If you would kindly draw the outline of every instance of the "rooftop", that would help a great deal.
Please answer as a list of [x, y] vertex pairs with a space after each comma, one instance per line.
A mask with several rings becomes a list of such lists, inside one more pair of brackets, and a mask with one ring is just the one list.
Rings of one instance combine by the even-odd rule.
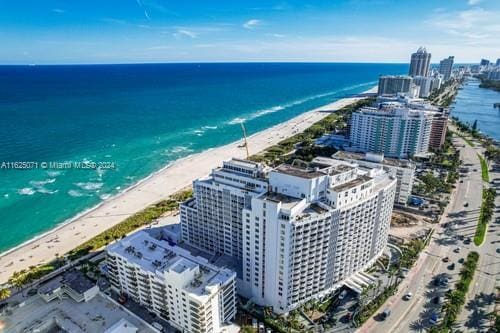
[[174, 272], [180, 274], [188, 270], [195, 270], [199, 267], [199, 273], [195, 279], [185, 286], [186, 291], [190, 292], [192, 296], [199, 297], [205, 296], [210, 294], [206, 288], [217, 285], [230, 279], [234, 274], [234, 272], [223, 267], [218, 267], [210, 263], [207, 259], [200, 256], [195, 256], [187, 249], [171, 244], [164, 240], [154, 238], [147, 231], [139, 231], [107, 247], [107, 251], [112, 254], [117, 254], [126, 258], [129, 262], [141, 267], [144, 270], [160, 275], [170, 272]]
[[[364, 161], [374, 163], [379, 163], [368, 159], [366, 153], [362, 153], [342, 151], [338, 151], [332, 156], [334, 159], [347, 160], [360, 161]], [[411, 167], [412, 163], [408, 160], [404, 159], [397, 159], [393, 158], [383, 157], [381, 164], [390, 166], [401, 167]]]
[[46, 294], [65, 286], [70, 288], [76, 292], [82, 294], [91, 289], [96, 285], [88, 278], [81, 272], [77, 270], [70, 270], [59, 276], [51, 280], [39, 287], [39, 292]]
[[263, 195], [262, 199], [277, 202], [281, 202], [284, 209], [288, 209], [289, 210], [291, 209], [303, 200], [298, 198], [292, 197], [284, 194], [273, 192], [268, 192]]
[[278, 172], [289, 175], [293, 176], [307, 179], [311, 179], [326, 175], [324, 173], [316, 170], [300, 168], [288, 164], [284, 164], [279, 166], [275, 169]]
[[333, 190], [337, 192], [341, 192], [360, 185], [369, 181], [373, 179], [374, 178], [364, 175], [358, 175], [358, 177], [352, 180], [342, 184], [332, 187], [332, 191]]
[[345, 162], [340, 162], [336, 160], [329, 158], [319, 156], [315, 157], [311, 163], [312, 166], [318, 166], [331, 176], [347, 172], [355, 169], [355, 167], [349, 163]]
[[153, 332], [143, 321], [123, 310], [121, 306], [109, 300], [100, 294], [86, 302], [76, 302], [69, 298], [64, 298], [57, 301], [46, 303], [39, 295], [35, 295], [28, 298], [22, 297], [19, 293], [19, 296], [14, 296], [14, 300], [8, 302], [23, 302], [23, 306], [9, 306], [11, 312], [8, 316], [0, 314], [0, 324], [5, 325], [2, 327], [5, 332], [65, 332], [60, 330], [62, 325], [67, 331], [74, 333], [95, 332], [104, 332], [112, 327], [123, 318], [132, 325], [137, 327], [139, 333]]

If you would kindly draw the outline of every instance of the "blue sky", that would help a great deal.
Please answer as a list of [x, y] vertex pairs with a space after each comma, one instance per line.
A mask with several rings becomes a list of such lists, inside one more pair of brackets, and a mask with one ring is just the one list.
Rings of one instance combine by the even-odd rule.
[[423, 44], [433, 55], [433, 63], [449, 55], [455, 55], [457, 63], [477, 62], [483, 57], [494, 60], [500, 57], [500, 0], [418, 0], [272, 1], [215, 0], [211, 1], [121, 0], [0, 0], [0, 64], [171, 62], [226, 61], [342, 61], [365, 62], [408, 62], [409, 54]]

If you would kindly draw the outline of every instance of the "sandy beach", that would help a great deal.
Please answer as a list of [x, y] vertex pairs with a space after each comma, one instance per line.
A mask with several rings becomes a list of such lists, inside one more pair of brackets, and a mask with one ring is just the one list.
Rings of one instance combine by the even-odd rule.
[[[105, 201], [96, 207], [82, 214], [71, 221], [47, 233], [5, 253], [0, 255], [0, 283], [4, 283], [14, 272], [36, 265], [50, 261], [58, 255], [63, 255], [80, 244], [146, 207], [163, 199], [189, 185], [195, 179], [206, 175], [215, 167], [220, 165], [223, 161], [233, 157], [246, 158], [245, 148], [240, 147], [242, 140], [212, 149], [184, 158], [157, 172], [125, 191]], [[301, 132], [330, 113], [363, 98], [356, 97], [342, 99], [314, 110], [302, 114], [288, 121], [252, 135], [248, 139], [248, 143], [250, 154], [255, 154], [280, 141]], [[372, 88], [366, 92], [374, 92], [376, 88]]]

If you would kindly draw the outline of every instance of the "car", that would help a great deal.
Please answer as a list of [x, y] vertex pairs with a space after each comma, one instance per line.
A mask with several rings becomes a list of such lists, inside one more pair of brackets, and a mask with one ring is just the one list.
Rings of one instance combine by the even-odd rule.
[[449, 260], [449, 257], [445, 257], [441, 260], [446, 263], [449, 262], [450, 258]]
[[151, 325], [157, 330], [161, 332], [165, 331], [164, 330], [163, 327], [160, 323], [156, 322], [151, 323]]
[[33, 288], [29, 290], [28, 290], [27, 294], [28, 296], [32, 296], [36, 295], [38, 291], [36, 291], [38, 290]]
[[347, 295], [347, 290], [343, 290], [345, 291], [342, 291], [339, 295], [338, 299], [341, 300], [343, 300]]
[[500, 253], [500, 248], [497, 248], [496, 251], [498, 253]]
[[466, 238], [464, 241], [464, 245], [465, 244], [467, 245], [471, 243], [471, 239], [470, 238]]
[[453, 263], [447, 266], [449, 267], [446, 267], [450, 270], [454, 270], [455, 268], [455, 263]]
[[403, 296], [403, 299], [406, 300], [410, 300], [412, 298], [412, 294], [413, 293], [409, 292]]
[[467, 203], [466, 201], [464, 204], [464, 207], [468, 207], [469, 205], [468, 201]]
[[439, 296], [437, 296], [433, 298], [432, 302], [437, 305], [441, 303], [441, 297]]
[[460, 258], [458, 261], [458, 263], [463, 264], [465, 260], [463, 259], [465, 258]]
[[465, 237], [463, 235], [459, 235], [458, 238], [459, 240], [463, 241]]
[[440, 276], [442, 277], [436, 277], [434, 280], [434, 286], [439, 287], [446, 287], [448, 284], [448, 279], [446, 277]]
[[477, 172], [477, 169], [475, 168], [472, 170], [475, 172]]
[[452, 251], [455, 253], [459, 253], [460, 252], [460, 248], [456, 247], [458, 248], [456, 248]]
[[434, 325], [437, 324], [437, 323], [439, 319], [439, 315], [435, 312], [433, 312], [430, 317], [429, 322], [430, 325]]
[[384, 320], [388, 317], [389, 317], [391, 313], [390, 309], [387, 308], [379, 315], [381, 320], [383, 321]]

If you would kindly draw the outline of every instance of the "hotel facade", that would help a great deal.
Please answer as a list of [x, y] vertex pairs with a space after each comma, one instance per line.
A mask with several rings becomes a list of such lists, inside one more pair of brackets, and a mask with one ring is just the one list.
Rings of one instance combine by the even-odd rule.
[[283, 165], [269, 173], [269, 192], [252, 198], [251, 207], [243, 210], [244, 249], [243, 256], [243, 295], [251, 298], [256, 304], [273, 307], [276, 313], [285, 313], [312, 299], [320, 299], [341, 286], [346, 279], [372, 265], [381, 254], [387, 242], [396, 185], [396, 179], [380, 169], [364, 173], [351, 164], [331, 159], [324, 159], [312, 169], [297, 168], [289, 165]]
[[[342, 285], [344, 280], [370, 266], [380, 255], [386, 245], [396, 187], [397, 179], [380, 168], [361, 170], [351, 163], [330, 159], [316, 161], [307, 168], [299, 168], [289, 165], [283, 165], [272, 170], [256, 163], [234, 159], [223, 163], [223, 167], [214, 169], [210, 176], [194, 182], [195, 189], [194, 198], [184, 203], [181, 208], [182, 239], [189, 245], [216, 255], [221, 254], [235, 257], [239, 265], [237, 283], [239, 294], [262, 306], [271, 306], [276, 313], [285, 313], [311, 299], [326, 296]], [[230, 229], [213, 228], [213, 233], [220, 231], [220, 235], [206, 234], [204, 228], [196, 227], [197, 222], [213, 226], [224, 226], [225, 222], [237, 224], [237, 230], [241, 230], [241, 257], [230, 247], [212, 248], [208, 239], [223, 239], [222, 235]], [[240, 203], [231, 210], [231, 219], [220, 207], [224, 193], [238, 194], [231, 201]]]

